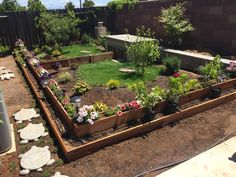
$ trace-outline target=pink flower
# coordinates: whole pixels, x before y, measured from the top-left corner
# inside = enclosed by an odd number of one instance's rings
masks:
[[[123,112],[122,111],[118,111],[117,114],[118,116],[122,116],[123,114]]]
[[[180,76],[181,75],[178,71],[177,73],[173,74],[173,77],[177,77],[176,78]]]

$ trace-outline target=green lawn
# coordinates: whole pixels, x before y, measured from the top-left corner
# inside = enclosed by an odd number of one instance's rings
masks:
[[[65,55],[65,58],[69,58],[81,56],[86,55],[100,53],[102,52],[98,49],[97,49],[95,45],[72,45],[68,46],[62,47],[62,53],[64,57]],[[82,51],[89,51],[92,53],[87,53]]]
[[[145,82],[151,80],[153,80],[159,75],[163,68],[159,66],[155,66],[147,67],[146,69],[145,76],[141,77],[135,74],[131,74],[121,73],[118,69],[125,67],[131,67],[131,63],[127,62],[123,63],[118,63],[114,62],[111,60],[106,60],[104,61],[90,64],[86,64],[80,65],[78,70],[77,71],[77,77],[80,79],[85,81],[91,85],[103,85],[108,81],[111,79],[119,80],[120,81],[122,85],[126,85],[140,81],[144,81]]]

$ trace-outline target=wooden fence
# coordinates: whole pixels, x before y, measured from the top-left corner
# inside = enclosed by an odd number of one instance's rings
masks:
[[[35,45],[43,43],[43,38],[41,32],[37,28],[35,22],[35,18],[40,14],[37,12],[24,11],[20,12],[8,12],[0,13],[0,45],[5,45],[13,47],[16,40],[20,38],[23,40],[28,48],[32,48]],[[90,35],[94,35],[94,28],[97,24],[98,21],[104,21],[105,24],[109,24],[109,20],[106,7],[98,7],[94,8],[75,9],[75,13],[78,18],[87,20],[79,26],[82,35],[84,33],[89,33]],[[66,14],[66,10],[62,9],[63,10],[50,10],[50,12],[56,12],[62,14]]]

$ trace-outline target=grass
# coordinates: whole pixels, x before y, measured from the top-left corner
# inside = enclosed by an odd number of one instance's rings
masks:
[[[10,162],[8,165],[8,169],[12,172],[16,170],[17,166],[15,162]]]
[[[62,47],[62,53],[65,58],[69,58],[81,56],[85,55],[94,54],[101,53],[101,51],[100,50],[96,48],[96,46],[91,44],[85,45],[80,45],[76,44],[78,45],[73,45]],[[92,53],[84,53],[80,51],[89,51]]]
[[[138,76],[138,75],[134,73],[132,74],[122,73],[118,70],[121,68],[128,67],[132,67],[131,63],[130,62],[118,63],[114,62],[111,60],[105,60],[105,61],[89,64],[85,64],[81,65],[77,71],[77,77],[91,85],[105,85],[110,79],[119,80],[121,84],[123,86],[140,81],[142,81],[146,82],[152,80],[154,80],[160,73],[163,69],[162,67],[156,66],[146,67],[145,75],[143,76]]]

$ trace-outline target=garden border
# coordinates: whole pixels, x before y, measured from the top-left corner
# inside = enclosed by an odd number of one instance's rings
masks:
[[[62,67],[70,67],[72,63],[73,64],[84,64],[93,63],[105,60],[111,58],[113,58],[113,52],[105,52],[101,53],[93,55],[88,55],[76,57],[64,59],[62,59],[47,61],[41,60],[41,65],[42,65],[44,69],[52,69],[54,63],[59,62],[61,63]]]
[[[174,114],[169,115],[134,127],[102,138],[96,140],[74,148],[70,147],[69,148],[63,140],[55,122],[52,117],[49,109],[45,103],[40,96],[40,91],[36,89],[35,85],[34,85],[29,76],[25,68],[21,64],[16,61],[18,65],[25,77],[31,89],[48,121],[62,149],[65,156],[68,161],[72,161],[94,152],[106,146],[137,136],[141,134],[147,133],[153,130],[168,124],[169,123],[177,121],[207,110],[211,109],[219,105],[230,101],[236,98],[236,91],[232,93],[222,96],[213,100],[210,100],[203,103],[183,110]],[[226,87],[227,85],[223,86]]]

